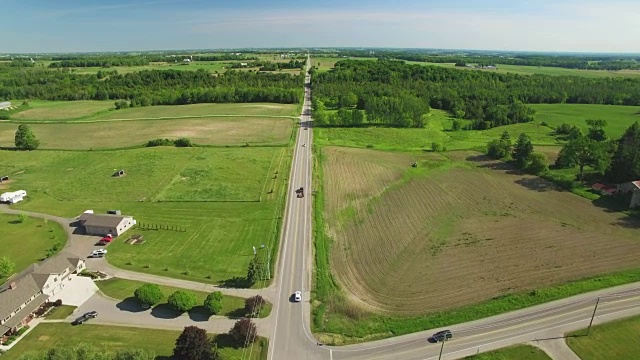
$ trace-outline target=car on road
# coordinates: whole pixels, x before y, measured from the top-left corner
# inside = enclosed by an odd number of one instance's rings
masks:
[[[103,257],[107,252],[107,250],[105,249],[99,249],[92,251],[92,252],[89,257]]]
[[[295,292],[293,297],[295,302],[301,302],[302,300],[302,295],[301,291],[297,291]]]
[[[444,330],[434,333],[429,339],[434,342],[438,342],[448,340],[452,338],[453,336],[451,331],[449,330]]]

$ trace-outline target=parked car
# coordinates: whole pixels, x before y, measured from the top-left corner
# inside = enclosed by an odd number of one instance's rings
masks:
[[[437,342],[448,340],[452,338],[453,336],[451,331],[449,330],[445,330],[437,332],[430,337],[430,340]]]
[[[80,325],[89,320],[89,318],[83,315],[74,320],[71,324],[74,325]]]
[[[86,318],[96,318],[98,316],[98,312],[96,311],[92,311],[85,313],[83,316]]]
[[[296,291],[294,294],[294,301],[296,302],[300,302],[302,299],[302,295],[301,291]]]
[[[89,257],[103,257],[107,252],[107,250],[105,249],[99,249],[92,251],[92,252]]]

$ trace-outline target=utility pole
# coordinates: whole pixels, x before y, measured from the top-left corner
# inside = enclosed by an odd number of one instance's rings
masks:
[[[444,346],[444,344],[446,341],[446,334],[444,338],[445,339],[443,339],[439,355],[438,360],[441,360],[442,355]]]
[[[600,298],[598,297],[596,302],[590,323],[587,330],[587,334],[585,335],[589,335],[594,319],[598,306]]]

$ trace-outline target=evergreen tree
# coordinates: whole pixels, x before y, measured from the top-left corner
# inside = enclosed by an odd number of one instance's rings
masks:
[[[521,133],[513,149],[513,154],[512,156],[515,161],[517,166],[521,168],[525,168],[527,164],[529,157],[533,151],[533,146],[531,140],[525,133]]]
[[[607,177],[616,183],[624,183],[624,182],[640,180],[640,123],[634,122],[625,132],[621,138],[617,143],[617,148],[613,157],[610,169],[607,174]]]

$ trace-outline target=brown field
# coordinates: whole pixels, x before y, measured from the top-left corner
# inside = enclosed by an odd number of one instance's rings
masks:
[[[266,145],[285,144],[289,141],[293,127],[293,120],[285,118],[215,117],[216,118],[165,120],[118,121],[111,122],[34,124],[30,125],[41,143],[40,147],[44,149],[90,149],[115,148],[141,145],[152,139],[161,138],[177,139],[183,137],[188,137],[194,143],[200,145],[243,145],[244,143]],[[18,125],[14,123],[0,123],[0,144],[14,144],[14,135]]]
[[[638,267],[640,243],[637,233],[640,223],[620,214],[597,207],[588,200],[558,189],[537,177],[518,174],[473,152],[456,152],[447,154],[447,158],[436,154],[404,155],[365,150],[329,147],[325,149],[326,217],[329,234],[334,238],[331,255],[333,273],[351,300],[372,310],[401,315],[429,313],[476,303],[506,293],[525,291],[592,275]],[[421,164],[416,170],[409,167],[417,155]]]
[[[179,105],[162,105],[158,106],[130,108],[107,112],[99,115],[94,119],[138,119],[147,118],[197,116],[224,115],[244,115],[248,116],[255,115],[284,116],[297,116],[297,105],[272,103],[203,103],[201,104]]]

